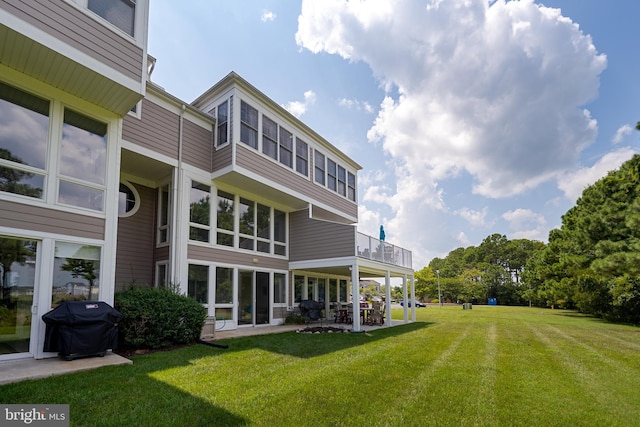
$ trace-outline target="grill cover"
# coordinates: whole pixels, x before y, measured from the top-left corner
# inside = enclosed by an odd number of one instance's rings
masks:
[[[118,340],[117,324],[122,320],[122,314],[105,302],[97,301],[67,301],[59,304],[56,308],[41,317],[46,325],[46,329],[44,345],[44,351],[51,352],[56,352],[68,360],[79,357],[83,357],[96,355],[103,356],[108,349],[117,348]]]

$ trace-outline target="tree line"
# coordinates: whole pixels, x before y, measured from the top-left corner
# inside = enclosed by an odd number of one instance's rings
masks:
[[[433,259],[428,266],[415,273],[417,298],[438,301],[438,283],[444,302],[469,302],[486,303],[489,298],[495,298],[500,305],[529,305],[542,307],[574,309],[613,321],[640,324],[640,155],[636,155],[620,167],[584,190],[576,205],[563,215],[561,227],[549,233],[548,243],[524,239],[509,240],[505,235],[494,234],[485,238],[479,246],[454,249],[446,257]]]

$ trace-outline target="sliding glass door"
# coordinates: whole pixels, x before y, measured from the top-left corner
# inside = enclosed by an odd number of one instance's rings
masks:
[[[239,270],[238,303],[238,325],[257,325],[269,323],[269,290],[270,284],[269,277],[269,273],[263,272],[257,272],[249,270]]]

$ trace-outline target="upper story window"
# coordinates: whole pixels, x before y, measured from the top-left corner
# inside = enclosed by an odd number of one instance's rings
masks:
[[[348,181],[347,183],[348,187],[347,196],[349,200],[356,201],[356,182],[355,175],[349,172],[348,175]]]
[[[346,173],[345,168],[341,167],[343,166],[338,166],[338,193],[344,196],[346,196]]]
[[[274,121],[263,115],[262,122],[263,133],[262,148],[263,153],[272,158],[277,160],[278,154],[278,125]]]
[[[258,110],[252,107],[243,101],[241,101],[241,131],[240,140],[244,143],[255,149],[258,149]]]
[[[308,177],[308,147],[307,143],[296,137],[296,171]]]
[[[228,101],[225,101],[217,107],[217,146],[220,146],[228,142]]]
[[[335,161],[328,159],[327,162],[327,187],[333,191],[337,191],[337,165]]]
[[[192,181],[190,196],[190,225],[189,238],[196,241],[209,242],[210,224],[210,186],[194,181]]]
[[[135,0],[88,0],[87,8],[131,36],[134,36],[135,20]]]
[[[293,137],[292,133],[285,129],[280,126],[279,140],[280,152],[279,150],[280,158],[280,162],[292,169],[293,161]]]
[[[239,197],[218,189],[218,200],[217,223],[216,227],[217,235],[216,243],[223,246],[234,247],[247,250],[286,256],[286,217],[286,213],[243,197]]]
[[[325,185],[325,157],[323,154],[316,150],[314,156],[314,176],[315,182],[320,183],[318,184]]]
[[[103,212],[106,175],[108,125],[84,114],[61,106],[59,102],[51,102],[0,82],[0,129],[4,129],[0,134],[0,191],[50,201],[56,200],[58,203]],[[45,188],[45,176],[48,174],[55,176],[57,180],[54,185]],[[51,134],[49,129],[56,128],[61,131]],[[57,153],[57,156],[46,157],[49,152]],[[50,121],[57,124],[51,127]]]
[[[46,170],[46,154],[48,150],[49,118],[50,102],[21,91],[10,86],[0,83],[0,129],[4,129],[0,134],[0,191],[41,199],[44,197],[44,181]]]

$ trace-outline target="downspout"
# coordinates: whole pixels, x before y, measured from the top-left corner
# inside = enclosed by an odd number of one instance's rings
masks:
[[[182,192],[183,180],[182,174],[183,160],[183,129],[184,113],[187,107],[182,103],[179,118],[178,160],[177,168],[172,184],[172,198],[173,204],[172,208],[173,218],[173,225],[171,235],[170,255],[171,273],[174,284],[180,284],[179,253],[178,247],[182,245],[182,239],[179,239],[180,233],[178,232],[181,222],[181,211],[180,206],[182,205],[178,199]]]

